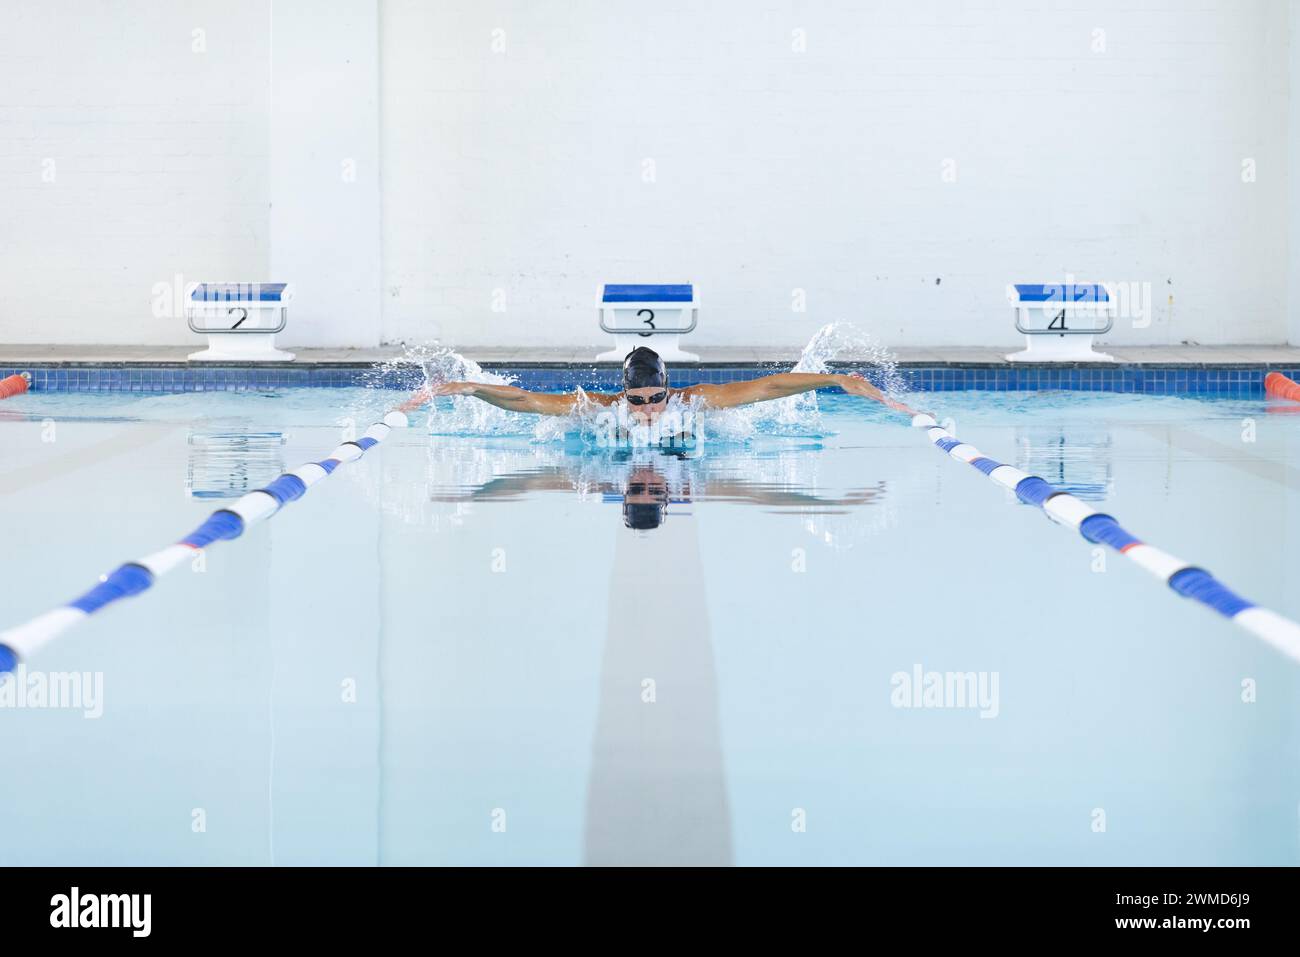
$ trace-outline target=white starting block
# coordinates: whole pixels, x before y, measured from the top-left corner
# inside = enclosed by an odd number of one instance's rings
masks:
[[[680,350],[680,337],[694,330],[697,324],[699,303],[693,284],[663,285],[623,284],[605,284],[598,302],[598,315],[601,330],[614,336],[616,348],[599,354],[595,361],[622,361],[628,352],[639,346],[650,346],[666,361],[699,362],[699,356]]]
[[[186,315],[190,330],[208,337],[208,348],[188,356],[189,360],[212,361],[288,361],[294,358],[293,354],[275,348],[274,335],[285,328],[287,320],[287,304],[293,299],[293,287],[286,283],[222,283],[193,283],[186,295]]]
[[[1009,361],[1070,362],[1114,362],[1113,356],[1093,351],[1093,337],[1107,333],[1113,327],[1114,301],[1103,284],[1055,283],[1053,284],[1012,284],[1007,287],[1007,295],[1014,308],[1016,329],[1026,336],[1026,349],[1006,356]]]

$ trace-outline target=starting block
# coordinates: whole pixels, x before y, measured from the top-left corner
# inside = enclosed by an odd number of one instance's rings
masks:
[[[1026,336],[1026,349],[1006,356],[1009,361],[1084,362],[1114,362],[1113,356],[1093,351],[1093,337],[1109,332],[1113,325],[1115,303],[1104,285],[1071,283],[1059,284],[1015,284],[1007,286],[1007,295],[1014,308],[1016,330]]]
[[[187,322],[191,330],[208,338],[208,348],[187,356],[191,361],[289,361],[295,359],[293,354],[275,348],[274,335],[285,328],[287,321],[287,304],[293,299],[293,287],[286,283],[246,283],[223,282],[192,284],[185,298]]]
[[[599,354],[595,360],[621,362],[628,352],[639,346],[650,346],[667,362],[699,362],[699,356],[680,349],[680,338],[694,330],[698,322],[699,303],[695,287],[690,283],[673,285],[607,284],[603,286],[597,305],[600,329],[615,338],[615,348]]]

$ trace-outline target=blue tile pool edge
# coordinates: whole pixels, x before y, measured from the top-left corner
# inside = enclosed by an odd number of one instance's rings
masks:
[[[899,365],[898,374],[909,388],[918,391],[1075,391],[1130,393],[1156,395],[1212,395],[1262,398],[1264,375],[1275,370],[1300,380],[1300,367],[1271,364],[1209,365],[1135,364],[1058,366],[936,363]],[[36,363],[23,366],[0,366],[0,378],[23,371],[31,373],[33,392],[95,392],[169,394],[196,392],[231,392],[302,388],[375,387],[407,390],[419,386],[419,372],[413,368],[381,371],[368,364],[265,365],[105,364]],[[614,390],[618,382],[619,367],[544,363],[482,363],[483,369],[510,376],[521,387],[546,391],[568,390],[577,386],[594,390]],[[772,363],[676,366],[670,368],[674,384],[720,383],[750,379],[788,367]]]

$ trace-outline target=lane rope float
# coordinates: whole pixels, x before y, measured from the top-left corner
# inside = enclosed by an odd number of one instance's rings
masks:
[[[1237,595],[1210,572],[1145,543],[1124,529],[1112,515],[1098,512],[1073,495],[1055,488],[1044,479],[991,459],[938,425],[932,415],[915,411],[893,400],[883,399],[884,405],[911,416],[912,427],[925,430],[930,441],[952,458],[972,466],[995,483],[1014,492],[1020,501],[1036,506],[1057,523],[1077,530],[1086,541],[1111,547],[1179,593],[1214,610],[1294,660],[1300,663],[1300,624]]]
[[[22,372],[0,379],[0,400],[29,391],[31,384],[31,375],[27,372]]]
[[[344,442],[322,461],[306,463],[283,474],[263,488],[245,494],[230,506],[213,512],[199,527],[181,540],[143,558],[125,563],[106,575],[95,586],[71,602],[0,633],[0,674],[10,671],[59,634],[112,603],[139,594],[152,586],[156,579],[193,556],[196,551],[214,543],[239,537],[246,529],[269,518],[333,472],[339,465],[359,459],[371,448],[383,441],[393,429],[407,427],[407,415],[394,409],[373,425],[358,439]]]
[[[1264,380],[1265,391],[1268,396],[1300,402],[1300,385],[1283,374],[1275,371],[1267,374]]]

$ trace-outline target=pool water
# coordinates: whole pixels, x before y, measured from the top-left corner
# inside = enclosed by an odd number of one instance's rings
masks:
[[[0,708],[7,771],[0,792],[0,864],[1295,864],[1300,862],[1300,667],[1111,552],[1103,553],[936,449],[903,421],[862,399],[823,394],[778,416],[722,423],[690,452],[594,447],[581,436],[501,418],[473,423],[443,404],[267,521],[71,630],[27,664],[33,671],[99,675],[95,708]],[[158,396],[26,394],[0,406],[5,628],[81,595],[98,575],[188,534],[211,510],[366,429],[398,393],[337,390]],[[988,455],[1036,474],[1110,512],[1139,537],[1211,570],[1248,599],[1300,619],[1300,419],[1262,401],[973,391],[911,397]],[[929,674],[969,676],[969,695],[924,695]]]

